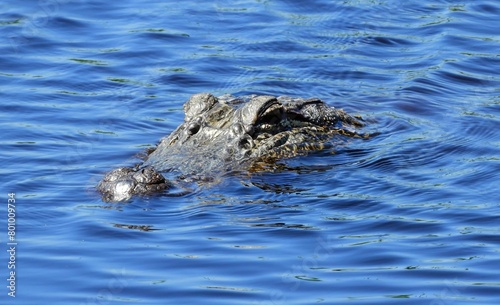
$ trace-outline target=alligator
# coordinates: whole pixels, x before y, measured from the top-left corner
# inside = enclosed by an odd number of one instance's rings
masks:
[[[97,187],[102,195],[102,199],[107,202],[128,200],[134,195],[147,195],[167,190],[176,184],[174,180],[165,178],[165,174],[175,172],[178,179],[189,179],[201,181],[217,174],[244,171],[258,171],[280,159],[288,158],[324,149],[335,135],[364,138],[368,137],[356,131],[365,125],[360,117],[351,116],[341,109],[330,107],[319,98],[295,98],[284,96],[277,97],[264,95],[254,95],[239,97],[228,95],[216,97],[208,92],[192,95],[183,107],[185,115],[184,122],[168,136],[164,137],[156,147],[148,152],[143,162],[132,167],[121,167],[106,174]]]

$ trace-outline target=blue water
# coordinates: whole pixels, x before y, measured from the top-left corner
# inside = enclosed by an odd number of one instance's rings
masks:
[[[253,1],[71,1],[67,0],[9,1],[0,3],[0,172],[1,176],[0,251],[0,304],[371,304],[496,304],[500,298],[500,201],[498,196],[500,176],[500,2],[492,0],[462,1],[326,1],[257,0]],[[107,171],[138,162],[137,154],[154,145],[183,121],[182,104],[195,92],[211,92],[216,95],[270,94],[321,98],[329,104],[363,116],[368,123],[365,131],[381,133],[372,139],[341,141],[332,149],[283,162],[282,169],[239,177],[224,176],[215,185],[201,186],[190,195],[137,197],[127,203],[103,203],[94,187]],[[15,193],[16,218],[15,299],[8,295],[8,193]]]

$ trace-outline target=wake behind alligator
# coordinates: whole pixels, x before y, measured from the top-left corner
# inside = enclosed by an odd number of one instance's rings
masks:
[[[207,93],[200,93],[192,96],[184,105],[185,118],[183,123],[168,136],[162,139],[155,149],[148,155],[144,162],[133,167],[122,167],[107,173],[97,187],[104,201],[122,201],[130,199],[134,195],[145,195],[160,192],[165,192],[174,185],[175,181],[168,181],[163,174],[171,172],[180,173],[177,179],[204,179],[216,173],[264,168],[280,159],[293,157],[324,149],[330,139],[336,135],[351,137],[367,137],[356,132],[364,125],[359,118],[355,118],[341,109],[330,107],[318,98],[304,99],[300,98],[264,96],[248,96],[239,98],[228,95],[217,97]]]

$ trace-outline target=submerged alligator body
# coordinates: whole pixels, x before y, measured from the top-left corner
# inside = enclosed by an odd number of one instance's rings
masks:
[[[342,110],[327,106],[324,102],[316,98],[307,99],[286,97],[260,96],[250,96],[239,98],[227,95],[218,98],[208,93],[201,93],[192,96],[184,105],[185,118],[183,123],[167,137],[163,138],[156,148],[148,155],[144,162],[133,167],[122,167],[107,173],[97,187],[104,201],[121,201],[130,199],[134,195],[144,195],[166,190],[174,184],[162,175],[171,172],[179,173],[179,177],[206,178],[218,173],[246,170],[272,163],[279,159],[305,154],[309,151],[323,149],[332,137],[339,134],[354,137],[361,137],[355,130],[363,125],[360,121]]]

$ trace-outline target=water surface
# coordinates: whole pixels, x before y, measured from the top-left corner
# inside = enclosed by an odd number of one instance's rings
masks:
[[[17,212],[16,299],[10,299],[4,286],[0,298],[11,304],[454,304],[496,304],[500,296],[499,211],[498,189],[500,165],[500,65],[499,2],[490,0],[466,1],[208,1],[51,1],[3,1],[0,7],[0,126],[2,202],[7,203],[8,193],[15,192]],[[106,171],[138,162],[137,154],[154,145],[183,121],[182,103],[195,93],[265,94],[323,98],[328,104],[365,117],[368,131],[381,133],[372,139],[340,141],[334,148],[307,156],[284,161],[280,170],[235,177],[221,177],[219,182],[184,196],[137,197],[127,203],[103,203],[94,188]],[[5,205],[0,217],[2,242],[1,277],[7,279],[7,215]]]

